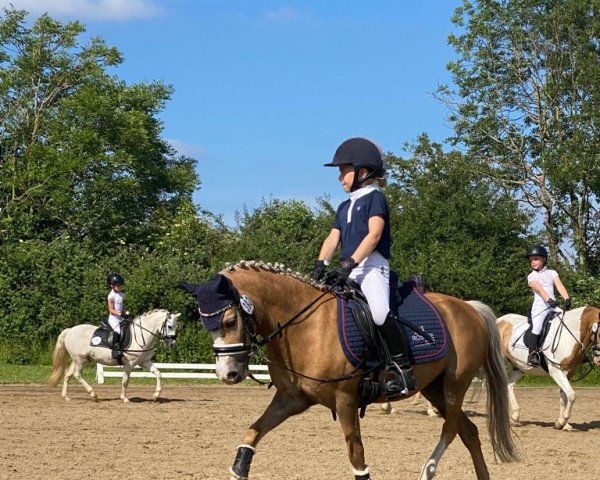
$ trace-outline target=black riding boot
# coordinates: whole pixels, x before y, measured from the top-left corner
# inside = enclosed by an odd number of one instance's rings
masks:
[[[416,382],[411,366],[409,358],[409,349],[405,338],[404,331],[391,311],[387,317],[383,325],[377,327],[386,364],[382,386],[384,395],[391,397],[401,395],[408,395],[411,391],[415,390]]]
[[[531,344],[529,348],[528,365],[536,367],[540,367],[540,358],[539,345],[540,335],[530,334],[529,340]]]
[[[119,364],[120,363],[123,353],[121,349],[121,337],[119,333],[115,331],[113,331],[112,353],[111,354],[112,358],[115,359],[119,360]]]

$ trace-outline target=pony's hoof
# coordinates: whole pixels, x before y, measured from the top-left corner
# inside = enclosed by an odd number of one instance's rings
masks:
[[[430,418],[440,418],[440,414],[437,411],[433,410],[428,410],[427,413]]]
[[[130,401],[128,398],[124,397],[123,399],[122,397],[123,403],[127,404],[131,402]]]
[[[65,402],[69,402],[72,400],[68,397],[64,397]]]
[[[518,427],[522,426],[522,423],[518,420],[512,420],[511,418],[510,423],[510,425],[513,427]]]
[[[555,429],[565,431],[575,431],[575,430],[571,425],[567,423],[563,424],[562,423],[557,421],[554,426]]]
[[[158,395],[154,395],[152,399],[154,402],[158,402],[159,398],[159,396]]]

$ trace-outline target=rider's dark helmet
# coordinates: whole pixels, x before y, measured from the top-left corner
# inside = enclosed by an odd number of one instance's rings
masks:
[[[526,258],[530,258],[532,256],[536,255],[544,257],[547,261],[548,255],[547,249],[540,245],[535,245],[531,247],[530,247],[527,252],[526,254]]]
[[[107,284],[110,285],[116,285],[114,284],[120,285],[124,285],[125,283],[124,277],[117,273],[110,273],[107,277]]]
[[[367,139],[359,137],[355,137],[344,141],[337,149],[334,155],[332,162],[324,164],[324,166],[336,166],[350,164],[354,166],[355,178],[353,188],[356,188],[358,183],[362,182],[371,178],[379,178],[385,176],[384,157],[382,150],[373,142]],[[366,168],[370,173],[358,182],[358,173],[361,168]]]

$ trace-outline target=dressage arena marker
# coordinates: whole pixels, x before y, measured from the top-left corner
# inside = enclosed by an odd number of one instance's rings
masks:
[[[216,364],[206,364],[186,363],[182,364],[168,363],[156,363],[154,364],[161,372],[161,378],[200,379],[217,379],[215,372]],[[101,364],[97,364],[96,375],[96,383],[103,384],[106,377],[123,377],[122,366],[106,366]],[[268,366],[264,365],[249,365],[249,369],[255,378],[262,381],[270,381],[270,375],[267,373],[255,373],[258,372],[268,372]],[[154,374],[145,371],[141,371],[141,367],[137,367],[131,372],[131,377],[144,378],[154,378]],[[191,371],[180,372],[162,371],[165,370],[199,370],[199,372],[189,372]]]

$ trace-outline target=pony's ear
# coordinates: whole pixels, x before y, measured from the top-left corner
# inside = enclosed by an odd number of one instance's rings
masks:
[[[198,290],[201,286],[185,282],[180,282],[179,287],[183,289],[187,292],[195,296],[197,295]]]
[[[176,313],[178,314],[172,314],[172,319],[174,319],[174,320],[179,318],[181,315],[181,313]]]

